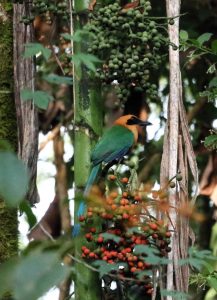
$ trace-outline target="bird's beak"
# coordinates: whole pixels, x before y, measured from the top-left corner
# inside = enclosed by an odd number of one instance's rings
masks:
[[[140,126],[148,126],[153,124],[147,121],[143,121],[139,120],[141,121],[137,124]]]

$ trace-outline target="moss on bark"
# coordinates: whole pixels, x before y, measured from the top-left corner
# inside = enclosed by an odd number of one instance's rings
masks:
[[[13,95],[13,27],[12,18],[13,10],[11,2],[2,0],[0,6],[0,56],[0,140],[7,140],[16,151],[17,145],[17,130],[15,109],[15,105]],[[0,200],[0,263],[17,254],[18,248],[18,231],[17,210],[7,208],[3,200]],[[8,297],[4,298],[8,300]]]

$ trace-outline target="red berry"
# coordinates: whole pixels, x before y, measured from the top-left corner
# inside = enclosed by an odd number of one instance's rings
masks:
[[[113,175],[109,175],[108,178],[109,180],[114,181],[116,178],[116,176],[112,174]]]
[[[139,261],[137,264],[137,265],[139,268],[143,268],[144,265],[143,262]]]
[[[135,267],[133,267],[129,270],[133,273],[138,269]]]
[[[159,238],[158,237],[158,234],[154,233],[153,235],[152,233],[152,237],[155,239]]]
[[[82,222],[86,219],[85,218],[83,215],[79,217],[79,221]]]
[[[93,228],[90,228],[90,232],[95,233],[96,232],[96,228],[95,227],[91,227]]]
[[[91,233],[87,233],[85,236],[87,240],[92,240],[92,234]]]
[[[169,231],[165,233],[165,236],[169,238],[171,237],[171,231],[170,233]]]
[[[91,258],[95,258],[95,253],[94,252],[90,252],[89,257]]]
[[[84,253],[86,255],[90,253],[90,250],[87,248],[85,248]]]
[[[121,180],[122,183],[127,184],[129,180],[127,177],[123,177]]]
[[[112,260],[108,260],[109,265],[110,264],[113,264],[115,262]]]
[[[129,219],[129,215],[127,213],[123,213],[123,217],[122,215],[123,219]]]
[[[149,226],[152,230],[157,230],[158,228],[157,224],[155,223],[150,223]]]
[[[98,243],[103,243],[104,240],[103,237],[99,236],[97,240]]]

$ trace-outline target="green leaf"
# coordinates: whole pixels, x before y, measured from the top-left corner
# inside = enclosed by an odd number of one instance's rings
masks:
[[[174,297],[172,298],[177,300],[179,299],[182,300],[185,300],[189,298],[188,294],[181,292],[175,291],[161,290],[161,296],[164,297],[168,297],[166,296]]]
[[[212,275],[209,275],[207,278],[207,282],[211,288],[212,287],[217,293],[217,277]]]
[[[61,262],[58,257],[57,253],[51,252],[52,251],[41,253],[37,251],[33,251],[30,255],[22,258],[20,262],[17,266],[12,275],[13,287],[13,292],[16,300],[22,300],[27,299],[36,300],[46,292],[52,287],[58,284],[64,280],[68,276],[70,272],[70,268],[60,264]]]
[[[211,48],[213,52],[217,53],[217,40],[213,40],[211,44]]]
[[[75,64],[77,67],[83,64],[90,70],[94,72],[96,71],[96,69],[95,64],[101,62],[97,57],[91,54],[88,54],[80,53],[78,54],[74,54],[71,59]]]
[[[68,33],[62,33],[61,36],[66,40],[73,41],[74,39],[73,40],[73,35],[72,35]]]
[[[197,47],[199,46],[199,43],[197,39],[189,39],[188,42],[189,42],[193,45]],[[196,50],[195,49],[195,51],[196,51]]]
[[[100,279],[101,278],[105,275],[111,273],[109,272],[116,270],[117,272],[120,268],[121,267],[127,268],[127,264],[125,263],[109,264],[107,262],[100,260],[96,260],[98,261],[95,261],[91,264],[98,268],[98,269],[100,275]]]
[[[121,239],[120,237],[114,234],[108,233],[103,233],[101,234],[105,241],[106,240],[112,240],[116,242],[117,243],[119,243]]]
[[[23,203],[22,201],[19,207],[21,212],[24,212],[26,215],[27,219],[30,229],[37,223],[37,219],[32,210],[28,202],[27,201],[23,201]]]
[[[0,266],[0,298],[1,300],[1,296],[7,292],[12,291],[13,283],[13,277],[14,271],[16,267],[18,259],[17,258],[13,258],[4,263],[3,262]]]
[[[167,258],[161,257],[160,256],[159,250],[153,247],[145,245],[136,245],[134,248],[134,253],[137,254],[145,254],[145,260],[151,264],[156,265],[165,265],[171,263],[172,261]]]
[[[85,30],[81,29],[83,30],[76,30],[74,34],[75,35],[68,34],[70,33],[64,33],[60,35],[66,40],[68,40],[76,42],[80,42],[85,39],[83,38],[86,36],[91,36],[95,37],[95,36],[92,32]]]
[[[134,253],[137,254],[145,254],[149,256],[154,256],[159,254],[159,250],[150,246],[144,245],[136,245],[134,248]]]
[[[23,89],[22,91],[21,89],[20,95],[22,100],[25,101],[33,99],[33,96],[34,92],[32,90],[28,89]]]
[[[198,41],[200,46],[202,46],[205,42],[209,41],[211,37],[213,34],[211,33],[205,33],[201,35],[197,38],[197,42]]]
[[[31,57],[40,53],[41,53],[43,57],[44,57],[46,61],[50,58],[51,54],[51,50],[47,48],[45,48],[42,44],[38,43],[27,43],[29,44],[25,44],[25,46],[24,57],[27,58]]]
[[[207,149],[208,148],[212,150],[217,149],[217,134],[212,134],[205,138],[204,145]]]
[[[217,77],[216,77],[212,78],[212,79],[209,83],[209,88],[216,87],[217,85]]]
[[[180,34],[179,35],[181,40],[183,41],[187,41],[188,39],[188,32],[184,30],[180,30]]]
[[[53,97],[46,92],[38,90],[39,91],[32,91],[28,89],[23,89],[25,90],[21,90],[21,97],[23,101],[27,101],[32,99],[33,100],[35,105],[40,108],[43,109],[47,109],[49,102],[53,100]]]
[[[27,170],[22,161],[18,159],[16,155],[12,153],[8,152],[0,152],[0,194],[5,201],[7,205],[16,207],[23,199],[27,191],[28,185],[28,175]]]
[[[61,76],[54,74],[50,74],[45,76],[42,78],[52,84],[63,84],[72,85],[73,82],[71,77]]]

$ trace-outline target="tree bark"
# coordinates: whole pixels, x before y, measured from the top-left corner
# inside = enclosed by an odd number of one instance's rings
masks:
[[[75,186],[75,222],[78,223],[77,215],[77,211],[81,201],[83,202],[82,195],[90,170],[90,153],[92,147],[102,132],[102,119],[103,121],[101,94],[99,85],[94,79],[94,83],[87,75],[87,71],[84,66],[74,68],[74,119],[74,154],[75,162],[74,166]],[[82,299],[91,300],[101,299],[101,283],[97,274],[89,270],[81,264],[76,263],[76,272],[77,276],[75,282],[75,299],[78,300]],[[88,8],[88,1],[75,0],[74,5],[74,9],[76,13],[74,20],[74,28],[76,29],[81,28],[87,21],[87,16],[85,12]],[[81,248],[85,243],[82,230],[81,229],[81,234],[77,239],[75,245],[75,256],[81,259]],[[85,52],[85,49],[83,45],[79,43],[74,43],[74,53]]]
[[[168,109],[168,116],[164,139],[164,146],[161,167],[161,186],[167,186],[169,180],[177,174],[178,170],[178,150],[179,128],[179,112],[180,90],[180,75],[179,54],[179,50],[174,50],[171,45],[169,48],[169,60],[170,72],[169,85],[170,87]],[[170,221],[169,228],[173,232],[171,238],[171,248],[172,250],[167,257],[173,262],[167,265],[167,275],[165,284],[165,288],[169,291],[176,290],[176,276],[175,272],[177,259],[177,247],[176,242],[179,233],[177,229],[177,213],[175,209],[177,207],[178,197],[178,192],[176,188],[170,188],[169,193],[168,200],[171,207],[169,214]],[[175,21],[174,25],[168,25],[169,40],[179,48],[179,18],[175,18],[174,21]],[[167,17],[174,17],[180,15],[180,0],[166,0]],[[167,300],[172,300],[173,296],[166,296]]]
[[[24,1],[22,4],[18,3],[14,4],[14,11],[13,20],[14,26],[13,30],[14,40],[14,86],[16,109],[18,133],[18,155],[26,165],[29,171],[29,189],[26,198],[32,204],[39,202],[39,197],[36,185],[38,149],[38,113],[33,101],[22,101],[20,94],[21,89],[27,89],[34,90],[35,78],[35,70],[33,58],[29,58],[27,59],[23,57],[24,49],[24,45],[34,41],[33,26],[32,24],[28,25],[24,25],[21,21],[23,16],[30,16],[31,1]]]
[[[169,165],[169,169],[168,176],[169,174],[169,179],[173,177],[177,174],[178,168],[177,162],[178,158],[178,148],[179,126],[179,110],[180,88],[180,73],[179,54],[179,50],[174,50],[170,45],[169,52],[170,78],[169,110]],[[172,251],[169,253],[168,257],[173,260],[173,263],[168,264],[167,271],[167,290],[175,290],[174,277],[174,263],[177,259],[174,257],[176,254],[175,236],[179,232],[175,232],[172,236],[171,241],[171,247]],[[180,15],[180,0],[166,0],[167,17],[173,17]],[[179,18],[176,18],[174,26],[169,26],[169,35],[170,41],[179,47]],[[169,202],[172,207],[176,207],[178,194],[176,189],[170,189]],[[176,229],[177,219],[177,214],[175,210],[171,209],[169,214],[171,220],[170,229],[173,230],[174,225]],[[167,300],[172,300],[172,297],[167,297]]]
[[[164,138],[163,152],[161,166],[161,187],[164,188],[168,186],[168,180],[174,178],[175,188],[168,187],[169,191],[168,196],[168,200],[170,205],[169,216],[169,229],[172,233],[171,242],[171,251],[168,256],[172,262],[167,266],[167,272],[166,281],[164,287],[169,291],[177,291],[188,292],[189,268],[187,264],[181,267],[178,264],[179,259],[185,259],[188,255],[189,238],[194,239],[189,228],[189,218],[180,213],[184,208],[187,209],[189,205],[194,205],[195,200],[198,193],[198,172],[195,155],[193,149],[190,136],[187,118],[182,99],[182,89],[181,76],[179,62],[179,52],[170,47],[169,52],[170,76],[170,90],[167,121]],[[168,30],[170,41],[179,48],[179,24],[180,4],[180,0],[167,0],[167,18],[175,18],[175,25],[170,25]],[[196,188],[193,198],[189,201],[189,194],[188,190],[189,182],[189,177],[188,170],[190,169]],[[180,170],[182,178],[179,182],[174,177]],[[167,300],[173,299],[173,296],[166,296]]]

